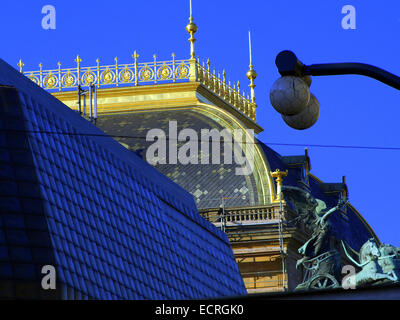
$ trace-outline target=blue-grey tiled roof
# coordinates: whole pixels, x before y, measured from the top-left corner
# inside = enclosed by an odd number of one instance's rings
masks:
[[[17,92],[3,88],[2,92],[0,129],[20,129],[23,133],[0,132],[2,170],[0,178],[8,183],[8,188],[0,188],[2,198],[0,202],[1,225],[7,236],[3,238],[0,232],[0,277],[5,280],[17,277],[18,271],[28,279],[40,279],[39,271],[42,264],[55,264],[58,282],[80,293],[93,298],[106,299],[180,299],[214,297],[237,295],[246,293],[232,250],[225,234],[199,216],[192,196],[176,184],[146,163],[138,156],[125,148],[56,99],[0,59],[0,84],[16,87]]]
[[[221,198],[224,198],[225,206],[249,206],[258,204],[259,197],[254,173],[246,176],[235,174],[236,164],[223,161],[224,146],[220,146],[221,154],[220,164],[213,162],[210,155],[209,164],[196,165],[191,163],[183,164],[178,161],[176,164],[156,164],[155,167],[161,172],[169,177],[194,196],[198,208],[215,208],[221,206]],[[98,126],[107,133],[114,136],[120,142],[128,146],[130,150],[137,151],[145,158],[147,148],[154,142],[145,140],[148,131],[155,128],[163,130],[168,138],[175,139],[169,136],[169,121],[177,121],[177,132],[189,128],[197,133],[201,138],[201,130],[214,129],[220,131],[225,129],[224,125],[205,115],[189,109],[181,110],[159,110],[155,112],[137,111],[133,112],[102,114],[97,121]],[[198,163],[201,162],[202,153],[198,152]],[[179,149],[185,142],[177,141]],[[168,152],[172,151],[167,146]]]

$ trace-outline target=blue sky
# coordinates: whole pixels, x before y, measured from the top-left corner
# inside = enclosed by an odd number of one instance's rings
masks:
[[[342,76],[314,77],[310,91],[317,96],[321,106],[320,118],[312,128],[299,132],[286,126],[269,101],[269,88],[279,76],[274,63],[277,53],[286,49],[293,50],[305,64],[332,62],[362,62],[376,65],[400,76],[399,52],[400,2],[393,0],[382,3],[368,0],[330,1],[279,1],[193,0],[194,21],[200,27],[196,35],[196,53],[202,61],[210,57],[211,65],[218,71],[226,70],[227,77],[235,82],[240,79],[243,89],[248,82],[245,75],[248,69],[248,30],[252,31],[253,63],[258,74],[256,81],[257,119],[265,131],[258,136],[263,142],[311,145],[330,145],[399,147],[400,92],[372,79],[359,76]],[[36,70],[41,61],[45,68],[56,68],[59,60],[64,67],[74,66],[74,59],[79,52],[84,65],[94,65],[97,57],[104,64],[112,64],[116,55],[121,63],[130,62],[133,51],[137,50],[141,61],[151,61],[154,53],[161,59],[169,59],[173,51],[178,59],[189,58],[189,43],[185,27],[188,21],[189,0],[152,1],[116,0],[112,1],[2,0],[0,14],[0,25],[2,32],[1,58],[16,67],[19,58],[23,59],[26,70]],[[400,175],[400,151],[309,147],[313,174],[325,182],[340,182],[342,175],[346,176],[351,202],[362,214],[383,242],[400,246],[400,212],[398,206]],[[56,8],[56,30],[45,30],[41,28],[42,7],[49,4]],[[356,30],[344,30],[341,25],[343,5],[353,5],[356,10]],[[269,145],[283,155],[304,154],[304,147]]]

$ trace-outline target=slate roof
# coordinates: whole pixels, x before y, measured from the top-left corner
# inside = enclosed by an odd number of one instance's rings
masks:
[[[199,165],[195,164],[181,164],[178,160],[177,164],[159,164],[155,166],[159,171],[169,177],[194,196],[198,208],[215,208],[221,206],[221,198],[225,197],[225,206],[247,206],[259,204],[259,199],[255,179],[253,173],[247,176],[235,175],[235,169],[239,166],[235,164],[223,164],[223,147],[221,143],[221,159],[219,164],[212,163]],[[118,141],[124,143],[131,150],[136,152],[145,158],[147,148],[154,142],[147,142],[145,138],[148,131],[154,128],[161,129],[168,135],[170,121],[177,121],[177,133],[186,128],[194,129],[200,138],[201,129],[216,129],[220,131],[226,128],[223,125],[201,114],[188,110],[158,110],[154,112],[143,112],[108,114],[102,114],[98,119],[97,123],[100,128],[112,136]],[[178,142],[179,149],[185,142]]]
[[[17,88],[1,87],[0,92],[0,178],[2,182],[0,190],[0,279],[16,285],[22,282],[33,284],[33,298],[43,293],[36,287],[41,278],[40,269],[45,263],[56,266],[58,283],[75,292],[75,296],[98,299],[182,299],[219,297],[245,294],[246,291],[226,235],[199,216],[193,197],[182,188],[111,138],[70,109],[0,59],[0,84]],[[16,291],[7,292],[0,291],[0,295],[11,297]]]

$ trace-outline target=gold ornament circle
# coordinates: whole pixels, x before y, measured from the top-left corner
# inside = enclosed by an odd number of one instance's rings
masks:
[[[62,78],[62,84],[66,87],[72,87],[76,82],[76,78],[74,74],[72,74],[68,69],[68,71]]]
[[[177,69],[176,74],[177,72],[177,77],[180,79],[184,79],[188,77],[189,75],[189,69],[185,64],[181,64]]]
[[[146,66],[142,68],[139,73],[140,74],[140,78],[144,81],[150,81],[153,76],[153,71],[147,66]]]
[[[123,82],[131,82],[133,79],[133,75],[132,71],[125,67],[120,73],[119,77],[122,83]]]
[[[158,69],[158,77],[163,80],[166,80],[170,78],[172,73],[170,68],[168,66],[164,65]]]
[[[114,73],[110,70],[107,68],[106,70],[102,72],[101,77],[101,79],[102,83],[107,84],[109,84],[113,82],[115,77]]]
[[[96,79],[96,75],[92,72],[90,70],[86,72],[83,76],[83,84],[85,85],[89,85],[95,83]]]
[[[50,73],[44,79],[44,83],[45,87],[50,89],[55,87],[57,84],[57,79],[54,75]]]

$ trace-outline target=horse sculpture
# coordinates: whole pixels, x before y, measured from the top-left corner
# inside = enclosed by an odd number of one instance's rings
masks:
[[[342,246],[346,255],[353,264],[362,269],[358,273],[344,278],[342,285],[345,287],[353,287],[351,288],[359,287],[380,282],[397,282],[400,278],[399,269],[400,271],[400,249],[390,245],[378,245],[375,239],[372,238],[362,245],[358,254],[355,250],[351,249],[358,257],[359,261],[357,261],[351,256],[347,250],[347,245],[342,241]]]

